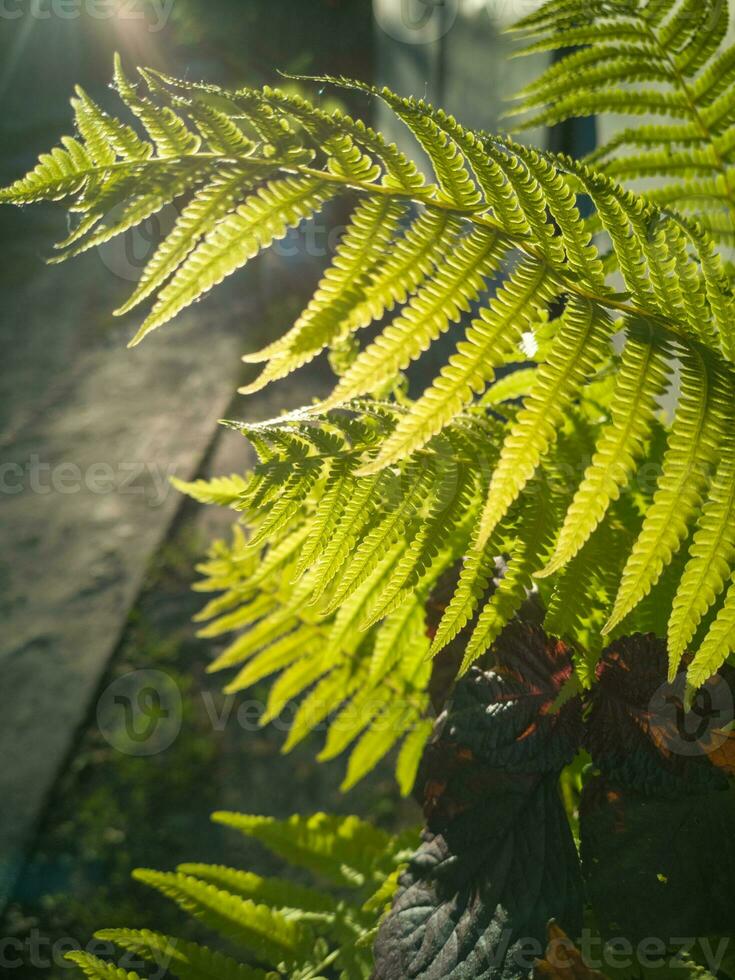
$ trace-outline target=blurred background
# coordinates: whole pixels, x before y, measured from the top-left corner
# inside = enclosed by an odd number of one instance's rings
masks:
[[[182,859],[239,864],[264,873],[278,868],[245,839],[234,849],[207,820],[215,807],[284,816],[297,811],[357,812],[389,827],[417,819],[413,808],[396,797],[389,763],[345,797],[338,793],[343,764],[317,765],[314,741],[283,757],[279,726],[259,729],[244,704],[224,698],[204,668],[217,649],[197,637],[191,618],[203,601],[190,591],[195,564],[214,536],[226,534],[232,515],[206,512],[181,501],[167,479],[241,470],[252,462],[245,440],[216,426],[222,416],[264,418],[309,400],[330,384],[325,361],[255,397],[233,399],[242,368],[239,355],[284,332],[310,294],[339,236],[340,214],[336,207],[258,259],[178,320],[131,352],[124,348],[135,329],[135,314],[116,321],[109,312],[130,292],[152,248],[176,217],[168,207],[139,229],[64,266],[46,264],[66,228],[64,214],[50,206],[0,210],[2,245],[0,494],[2,631],[0,657],[0,973],[27,978],[69,976],[63,952],[87,944],[95,928],[122,925],[179,929],[179,916],[128,877],[133,866],[171,867]],[[280,83],[278,72],[350,75],[439,103],[468,125],[497,130],[503,101],[542,66],[527,59],[510,61],[511,43],[503,28],[536,5],[535,0],[136,0],[0,0],[0,178],[4,185],[22,174],[71,127],[70,95],[80,83],[106,108],[116,107],[109,85],[113,51],[119,51],[129,71],[139,64],[232,86]],[[153,745],[126,739],[120,712],[153,686],[166,721]],[[371,98],[315,89],[322,105],[338,100],[416,153],[407,138]],[[580,154],[594,146],[595,122],[587,120],[523,138]]]

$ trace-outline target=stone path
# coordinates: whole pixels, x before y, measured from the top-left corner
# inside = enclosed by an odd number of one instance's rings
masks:
[[[124,347],[132,325],[114,326],[108,312],[130,284],[116,282],[96,253],[65,266],[45,268],[39,260],[24,281],[4,289],[0,325],[4,369],[0,395],[3,423],[0,461],[1,607],[3,626],[0,645],[0,907],[7,898],[47,795],[73,746],[76,733],[90,710],[99,681],[114,649],[149,562],[166,533],[181,500],[167,482],[172,474],[189,479],[196,473],[236,387],[247,322],[253,318],[239,282],[237,291],[227,288],[131,352]],[[38,236],[39,250],[48,251],[49,239]]]

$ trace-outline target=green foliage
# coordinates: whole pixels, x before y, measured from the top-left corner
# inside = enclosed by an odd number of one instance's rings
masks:
[[[518,95],[519,104],[508,115],[522,115],[520,127],[556,123],[570,118],[611,113],[631,117],[652,114],[666,118],[663,123],[629,125],[595,150],[588,159],[609,176],[619,180],[659,178],[646,192],[647,199],[693,213],[715,239],[731,246],[735,241],[735,181],[733,124],[735,109],[732,81],[735,77],[735,47],[722,45],[728,26],[728,0],[576,0],[572,2],[549,2],[514,26],[523,40],[530,42],[519,52],[559,51],[558,59]]]
[[[234,813],[215,814],[215,820],[260,841],[274,853],[317,877],[341,888],[325,890],[224,867],[199,864],[183,864],[175,872],[135,871],[134,878],[159,892],[218,937],[222,950],[147,930],[104,929],[96,937],[113,944],[126,954],[125,961],[143,962],[153,968],[170,970],[181,980],[278,980],[285,977],[316,980],[328,969],[343,980],[365,980],[371,971],[370,935],[395,890],[398,871],[415,843],[415,834],[393,837],[355,817],[339,817],[321,814],[284,820]],[[68,956],[90,980],[141,980],[137,974],[81,951]]]
[[[171,200],[184,200],[179,219],[155,252],[123,312],[148,299],[153,304],[133,340],[135,344],[338,195],[354,203],[351,217],[313,299],[287,334],[244,359],[264,366],[247,392],[284,377],[328,348],[341,375],[323,403],[267,423],[238,425],[260,455],[254,473],[185,487],[200,500],[236,507],[244,526],[204,564],[202,590],[223,592],[203,612],[207,637],[236,633],[210,669],[239,669],[227,688],[233,692],[272,676],[265,722],[299,699],[286,748],[317,728],[326,728],[325,759],[352,747],[344,786],[350,786],[400,742],[401,787],[408,792],[427,727],[429,660],[475,618],[461,670],[487,651],[537,580],[551,626],[576,645],[581,681],[586,683],[605,634],[648,628],[651,608],[668,604],[672,673],[687,650],[694,653],[692,678],[702,683],[733,647],[731,582],[735,560],[729,529],[733,490],[731,429],[735,391],[732,280],[711,239],[711,211],[702,225],[663,206],[661,192],[636,194],[615,182],[628,173],[599,157],[588,165],[469,129],[424,102],[344,79],[323,79],[382,99],[408,127],[431,161],[435,180],[429,183],[401,151],[359,120],[276,88],[225,90],[142,70],[135,85],[116,60],[114,87],[143,132],[105,114],[82,91],[74,101],[78,135],[42,158],[35,170],[0,193],[2,201],[64,200],[82,217],[61,246],[61,259],[123,232]],[[538,49],[596,42],[565,57],[527,90],[524,107],[542,106],[543,121],[609,108],[681,110],[693,129],[730,91],[713,79],[733,57],[717,53],[726,12],[722,6],[705,40],[695,23],[715,13],[713,4],[551,1],[520,25]],[[401,372],[448,329],[457,337],[454,354],[419,398],[401,395]],[[456,566],[462,573],[434,637],[427,637],[424,607],[437,581]],[[661,425],[659,397],[679,377],[680,393],[673,423]],[[497,554],[508,555],[507,577],[489,598],[487,585]],[[641,494],[635,484],[638,466],[660,467],[653,493]],[[621,81],[655,80],[651,93],[612,88]],[[517,383],[496,373],[519,361],[528,364]],[[359,331],[386,318],[376,337],[360,347]],[[730,133],[723,108],[716,139]]]
[[[518,25],[531,50],[562,50],[562,56],[520,96],[524,124],[551,123],[594,113],[663,114],[671,123],[630,128],[581,162],[466,127],[426,102],[343,78],[315,79],[382,100],[404,124],[431,164],[431,177],[364,122],[277,88],[226,90],[141,69],[133,83],[116,60],[115,85],[130,121],[109,117],[80,90],[74,102],[77,135],[41,158],[35,169],[0,193],[0,202],[64,201],[79,221],[59,247],[61,260],[123,233],[174,200],[183,205],[177,222],[152,256],[123,312],[151,303],[132,342],[163,325],[261,252],[338,198],[351,214],[321,283],[290,330],[243,360],[263,367],[243,392],[256,392],[328,351],[338,379],[324,401],[262,423],[228,422],[252,442],[259,460],[251,473],[177,485],[200,501],[231,507],[239,514],[231,543],[217,542],[201,567],[200,591],[215,594],[201,612],[202,636],[224,639],[209,669],[234,671],[225,690],[235,693],[270,678],[264,723],[294,708],[286,750],[317,730],[326,732],[320,758],[347,755],[346,789],[395,748],[400,788],[411,791],[429,734],[433,672],[449,665],[449,684],[492,649],[525,604],[533,604],[555,654],[571,650],[572,665],[543,716],[551,726],[561,706],[589,704],[631,715],[632,742],[600,739],[588,748],[611,779],[634,776],[633,793],[645,786],[658,732],[646,728],[642,754],[636,741],[652,690],[626,708],[610,689],[634,676],[626,657],[659,686],[665,656],[672,677],[684,662],[690,683],[701,686],[735,650],[735,305],[733,267],[716,248],[735,244],[732,154],[735,150],[735,48],[723,48],[728,6],[721,0],[550,0]],[[344,888],[379,890],[377,899],[348,904],[333,895],[225,868],[185,865],[175,873],[139,872],[138,877],[282,976],[313,978],[333,965],[347,978],[367,976],[371,966],[360,945],[390,889],[400,844],[356,821],[217,815],[290,860]],[[150,954],[170,951],[181,977],[266,977],[250,966],[152,933],[115,932],[120,947]],[[416,400],[407,397],[403,372],[447,332],[454,343],[446,364]],[[561,833],[560,802],[551,783],[539,799]],[[75,953],[90,977],[122,977],[114,968]],[[514,734],[508,752],[523,755],[537,729],[527,725]],[[424,900],[424,865],[416,868],[421,914],[432,920],[435,900]],[[513,834],[519,828],[501,792],[492,796]],[[657,777],[687,782],[669,758]],[[478,809],[478,836],[489,842],[485,807]],[[521,833],[518,853],[528,860],[531,830]],[[667,392],[676,403],[671,420],[660,407]],[[656,652],[655,673],[634,659]],[[459,960],[457,978],[473,967]]]
[[[488,457],[483,470],[491,469],[494,437],[501,427],[477,410],[462,414],[417,456],[390,469],[359,476],[359,469],[406,416],[406,410],[387,402],[370,401],[316,414],[300,412],[259,424],[231,423],[252,439],[261,460],[245,483],[236,479],[178,486],[199,499],[233,505],[245,515],[247,533],[238,526],[231,544],[217,543],[200,570],[204,576],[197,588],[220,593],[200,614],[204,636],[220,636],[238,631],[211,665],[210,670],[239,669],[226,690],[234,693],[275,674],[262,722],[276,718],[294,698],[301,698],[284,748],[291,748],[315,729],[327,728],[321,758],[333,758],[352,744],[344,787],[353,785],[402,739],[398,763],[402,791],[410,791],[420,750],[431,726],[427,722],[430,664],[425,604],[438,577],[462,559],[486,491],[477,446],[485,444]]]

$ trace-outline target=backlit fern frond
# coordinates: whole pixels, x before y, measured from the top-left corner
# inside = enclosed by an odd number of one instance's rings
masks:
[[[231,546],[217,545],[201,569],[205,576],[198,589],[224,592],[199,618],[214,618],[200,633],[211,638],[245,629],[225,646],[209,669],[239,668],[227,691],[239,691],[268,676],[274,677],[262,722],[274,720],[294,698],[298,704],[284,749],[288,750],[315,730],[327,730],[321,758],[331,758],[351,747],[344,786],[353,785],[399,742],[403,745],[398,762],[402,790],[409,792],[422,745],[429,732],[427,687],[430,669],[425,603],[437,579],[463,556],[484,498],[484,483],[476,471],[478,440],[487,440],[487,469],[491,467],[492,435],[500,427],[479,415],[461,416],[417,457],[405,460],[393,474],[359,475],[360,463],[380,446],[380,435],[389,433],[403,413],[386,403],[366,402],[318,416],[297,413],[272,422],[238,426],[259,446],[261,461],[244,485],[228,481],[178,486],[201,500],[215,500],[243,511],[249,535],[236,534]]]
[[[716,364],[700,351],[681,352],[680,379],[681,392],[652,502],[646,512],[641,531],[633,546],[624,569],[614,609],[605,631],[609,631],[623,620],[659,579],[662,572],[679,550],[689,533],[691,522],[699,514],[720,450],[720,445],[730,425],[732,403],[728,395],[730,379],[719,374]]]
[[[209,634],[244,629],[215,660],[216,668],[239,667],[233,689],[276,674],[265,717],[273,717],[291,697],[303,702],[292,742],[327,721],[326,703],[376,695],[361,724],[326,739],[330,754],[354,742],[348,784],[424,719],[428,673],[420,609],[445,570],[461,566],[459,584],[431,646],[435,653],[480,612],[469,660],[490,644],[544,566],[551,590],[572,562],[584,561],[587,542],[619,525],[635,468],[648,462],[660,395],[681,367],[681,390],[653,494],[641,507],[634,536],[615,535],[620,583],[604,630],[619,629],[666,572],[695,529],[690,564],[672,601],[672,663],[693,639],[708,607],[717,618],[735,558],[709,535],[725,518],[703,502],[715,494],[714,468],[729,466],[731,406],[735,401],[735,300],[729,272],[703,225],[670,210],[670,189],[643,196],[621,186],[610,171],[469,129],[425,102],[343,79],[323,79],[381,98],[405,124],[432,162],[433,180],[368,126],[338,111],[327,113],[304,98],[271,88],[229,91],[145,71],[134,86],[116,66],[116,88],[146,133],[105,115],[83,94],[76,102],[78,136],[42,158],[36,170],[0,193],[3,202],[64,199],[82,218],[65,246],[73,252],[123,231],[168,200],[184,200],[180,217],[151,259],[128,306],[147,297],[153,305],[134,340],[169,320],[276,240],[339,197],[351,205],[350,218],[315,295],[290,331],[247,359],[264,365],[250,392],[285,376],[326,349],[347,350],[334,391],[321,404],[273,422],[240,426],[258,451],[259,463],[248,478],[190,488],[193,495],[240,509],[248,531],[208,563],[206,589],[223,590]],[[690,27],[712,4],[555,0],[525,22],[524,30],[582,45],[603,22],[614,40],[599,40],[597,67],[585,50],[570,54],[571,82],[561,60],[534,92],[550,92],[557,117],[585,103],[565,87],[589,84],[609,107],[665,108],[687,114],[686,86],[668,84],[671,72],[710,94],[729,98],[719,84],[704,85],[722,24],[705,40]],[[591,460],[572,475],[566,496],[553,495],[553,521],[538,535],[539,510],[530,503],[535,475],[546,479],[566,463],[560,440],[569,421],[595,415]],[[448,330],[456,344],[446,365],[416,400],[394,395],[401,372]],[[499,371],[526,363],[521,407],[483,395]],[[703,609],[688,600],[705,534],[716,568]],[[580,597],[579,615],[592,625],[610,596],[576,565],[578,579],[597,592]],[[508,576],[487,605],[485,588],[498,553],[509,555]],[[651,91],[607,90],[622,77],[655,82]],[[648,34],[641,41],[642,21],[671,48],[664,67]],[[378,332],[360,348],[358,331],[378,322]],[[602,401],[586,400],[586,389],[608,385]],[[614,350],[622,331],[625,339],[621,358]],[[639,46],[646,70],[633,66]]]
[[[373,965],[369,941],[377,918],[390,900],[397,884],[397,873],[415,841],[414,833],[392,836],[358,818],[333,816],[322,813],[285,820],[235,813],[217,813],[212,819],[259,841],[291,865],[307,869],[313,876],[329,884],[330,890],[301,885],[286,879],[264,878],[250,872],[206,864],[182,864],[174,873],[138,869],[133,877],[177,904],[189,917],[202,923],[223,944],[223,950],[144,929],[113,928],[100,931],[96,938],[125,952],[124,969],[83,951],[67,954],[89,980],[139,980],[139,974],[128,970],[131,961],[142,970],[169,971],[181,980],[275,980],[320,976],[332,966],[344,980],[367,980]]]
[[[622,487],[626,486],[637,461],[644,453],[652,422],[659,408],[657,399],[662,393],[668,379],[666,352],[658,348],[651,338],[636,335],[636,324],[630,324],[610,409],[610,422],[601,429],[591,464],[586,471],[568,510],[551,560],[543,571],[548,575],[567,564],[582,548],[607,511],[611,501],[618,498]]]
[[[732,246],[735,241],[735,105],[732,82],[735,78],[735,46],[723,45],[729,20],[726,0],[678,0],[667,4],[656,0],[613,0],[601,2],[549,0],[539,9],[514,26],[526,44],[520,54],[556,50],[561,56],[518,95],[519,105],[510,115],[523,114],[522,126],[557,123],[570,118],[613,113],[617,116],[638,117],[644,113],[665,117],[664,123],[629,125],[590,155],[589,160],[619,181],[658,177],[649,194],[651,199],[693,211],[714,237]]]

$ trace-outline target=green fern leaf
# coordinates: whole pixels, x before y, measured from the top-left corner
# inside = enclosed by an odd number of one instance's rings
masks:
[[[155,889],[224,938],[253,951],[257,957],[275,965],[284,960],[293,964],[309,952],[311,941],[310,933],[300,924],[269,908],[184,874],[137,869],[132,875],[135,879]]]
[[[721,48],[728,28],[727,9],[716,0],[680,0],[662,5],[592,4],[574,11],[553,0],[544,5],[545,15],[535,20],[525,17],[517,27],[533,42],[520,53],[556,50],[562,55],[519,95],[520,105],[510,114],[523,114],[522,127],[607,112],[634,115],[644,112],[664,114],[677,121],[667,125],[631,127],[618,134],[589,157],[609,173],[625,179],[654,176],[676,181],[667,187],[644,191],[649,198],[659,200],[662,193],[679,194],[680,178],[699,173],[717,178],[711,183],[700,183],[699,211],[705,210],[704,223],[724,217],[731,225],[735,212],[735,185],[727,163],[730,140],[726,135],[732,127],[735,104],[729,83],[735,73],[735,46]],[[622,147],[650,147],[642,156],[611,155]],[[657,89],[641,89],[635,82],[657,81]],[[687,149],[677,150],[674,144],[683,144]]]
[[[424,748],[432,733],[434,722],[430,719],[426,719],[417,723],[405,738],[400,750],[396,767],[396,777],[401,794],[406,797],[411,793],[416,779],[418,768]]]
[[[362,472],[375,472],[410,454],[424,445],[459,413],[494,378],[494,369],[505,361],[518,349],[522,336],[534,319],[542,318],[546,305],[558,290],[543,264],[527,262],[519,266],[499,290],[494,299],[467,328],[465,338],[433,384],[399,423],[394,432],[386,439],[377,458]]]
[[[351,496],[346,503],[340,520],[319,559],[310,571],[308,577],[312,592],[312,603],[317,602],[334,578],[344,566],[346,560],[351,553],[357,541],[361,539],[364,530],[371,520],[379,503],[379,498],[385,478],[378,474],[378,477],[367,477],[356,480]]]
[[[627,561],[613,612],[603,632],[610,633],[650,590],[687,536],[689,524],[700,508],[710,469],[716,460],[716,448],[726,427],[729,414],[729,385],[714,367],[713,362],[699,352],[681,350],[680,397],[663,462],[657,489],[641,530]]]
[[[158,967],[173,968],[179,980],[271,980],[274,974],[267,974],[262,970],[241,964],[222,954],[200,945],[147,930],[108,929],[98,931],[95,937],[104,942],[111,942],[121,948],[145,959]]]
[[[412,708],[396,701],[389,705],[373,719],[367,732],[362,736],[350,755],[346,775],[340,787],[344,793],[351,788],[376,766],[379,761],[393,748],[403,735],[413,714]]]
[[[735,649],[735,588],[731,577],[724,601],[688,668],[687,680],[694,688],[698,688],[713,676]]]
[[[298,815],[283,821],[270,817],[220,812],[213,815],[214,820],[260,841],[272,851],[296,866],[304,867],[318,875],[325,875],[338,884],[354,886],[372,878],[390,854],[390,837],[379,829],[353,816],[341,817],[318,813],[309,817]]]
[[[171,478],[172,485],[181,492],[186,494],[201,503],[230,507],[237,507],[248,486],[248,481],[237,474],[233,474],[228,477],[221,476],[208,480],[199,480],[192,482],[188,482],[175,478]]]
[[[480,196],[467,168],[465,159],[458,145],[447,132],[425,109],[424,101],[411,98],[401,98],[387,88],[377,89],[357,83],[350,83],[352,87],[361,88],[379,96],[414,135],[429,157],[435,172],[440,190],[436,198],[461,208],[471,208],[479,202]]]
[[[343,335],[345,322],[364,295],[363,282],[378,263],[383,253],[389,248],[405,206],[386,197],[361,202],[354,211],[347,229],[338,247],[333,264],[327,271],[310,303],[289,332],[279,340],[258,354],[244,356],[246,361],[260,360],[266,357],[271,361],[256,381],[240,390],[247,394],[258,390],[271,381],[285,376],[309,361],[336,339]]]
[[[443,615],[433,639],[429,654],[433,657],[452,641],[464,628],[470,620],[481,598],[487,590],[490,581],[496,571],[496,552],[491,546],[492,539],[484,549],[474,549],[465,557],[460,573],[459,582]]]
[[[477,299],[484,284],[484,278],[493,274],[506,248],[493,233],[475,229],[462,243],[451,256],[447,256],[445,266],[437,271],[435,280],[416,293],[402,312],[369,347],[363,351],[337,385],[332,395],[323,403],[322,408],[327,409],[382,386],[422,353],[428,346],[469,308],[469,303]]]
[[[238,665],[260,650],[287,635],[298,622],[293,613],[288,607],[282,608],[273,603],[274,613],[261,619],[225,649],[208,667],[208,672],[214,672]],[[267,596],[267,601],[273,602],[272,598]],[[260,611],[260,607],[256,612],[256,616]]]
[[[189,305],[275,240],[284,237],[288,230],[319,209],[335,190],[317,178],[285,178],[270,182],[214,228],[179,267],[171,280],[161,291],[152,311],[130,343],[135,346],[148,333],[174,317],[179,311]]]
[[[563,316],[563,322],[556,335],[547,362],[539,367],[537,382],[504,442],[498,465],[492,476],[486,505],[478,526],[477,547],[482,548],[534,472],[543,455],[556,438],[556,431],[563,418],[564,411],[576,396],[582,383],[588,379],[595,367],[604,357],[611,332],[609,319],[591,304],[572,300]]]
[[[116,316],[124,314],[153,293],[175,272],[200,239],[214,228],[221,219],[241,201],[252,187],[253,181],[247,174],[235,168],[216,175],[211,182],[197,192],[180,214],[172,230],[151,258],[144,269],[136,289],[127,301],[115,311]]]
[[[373,722],[375,718],[386,705],[386,694],[376,693],[376,687],[363,677],[363,683],[348,702],[336,715],[329,728],[324,746],[316,758],[320,761],[328,761],[342,754]]]
[[[348,594],[355,591],[385,555],[390,547],[401,537],[423,503],[433,483],[434,469],[430,461],[408,467],[400,485],[390,489],[389,493],[395,492],[398,496],[396,504],[363,538],[352,556],[349,568],[345,570],[323,613],[328,614],[342,604]]]
[[[505,402],[523,398],[530,394],[536,379],[537,367],[527,367],[513,370],[491,385],[481,397],[479,404],[492,407],[501,405]]]
[[[221,889],[278,910],[289,909],[294,913],[290,918],[297,920],[299,912],[334,914],[337,904],[331,895],[287,880],[272,877],[264,878],[251,872],[238,870],[222,866],[197,863],[185,863],[177,867],[178,873],[207,882]]]
[[[362,328],[379,319],[397,304],[402,304],[428,278],[433,274],[435,268],[454,245],[461,227],[459,219],[446,211],[434,211],[429,208],[417,217],[403,237],[396,239],[390,252],[383,256],[379,266],[371,270],[368,284],[364,288],[363,298],[350,313],[348,320],[348,329],[353,330]]]
[[[439,459],[437,478],[434,482],[429,496],[430,502],[427,512],[421,517],[420,526],[380,592],[373,600],[367,617],[363,620],[362,628],[367,629],[425,589],[439,575],[444,564],[451,564],[458,553],[462,553],[468,543],[479,500],[477,491],[478,483],[473,468],[452,458],[452,443],[448,442],[447,456]],[[379,635],[373,660],[374,667],[380,660],[382,631]],[[489,456],[485,461],[489,467],[491,463]]]
[[[506,570],[493,593],[480,612],[473,630],[466,645],[460,669],[461,675],[491,647],[509,621],[516,615],[531,591],[534,575],[543,564],[553,539],[557,521],[549,488],[543,484],[527,499],[521,519],[519,533],[512,545]]]
[[[201,144],[200,137],[189,131],[183,121],[167,106],[160,107],[154,105],[147,99],[138,95],[135,88],[125,76],[120,57],[116,53],[114,64],[114,78],[115,86],[121,98],[132,111],[142,122],[156,147],[158,155],[162,157],[172,157],[183,156],[197,151]]]
[[[234,694],[251,686],[258,681],[290,666],[297,660],[313,656],[318,652],[323,641],[323,636],[320,631],[307,628],[298,628],[268,643],[259,653],[251,654],[246,664],[224,688],[225,694]]]
[[[137,973],[119,968],[113,964],[107,963],[88,953],[80,951],[76,951],[65,954],[65,959],[79,967],[86,977],[90,980],[144,980]]]
[[[700,515],[690,550],[690,558],[686,566],[674,601],[668,628],[668,645],[671,676],[675,674],[681,659],[706,611],[711,607],[729,579],[735,566],[735,444],[729,439],[721,449],[721,461],[708,490],[708,496]]]
[[[665,388],[668,378],[666,350],[657,347],[645,325],[628,324],[629,334],[616,382],[609,424],[602,429],[591,464],[588,468],[568,510],[552,557],[541,574],[547,576],[558,570],[577,554],[604,516],[611,502],[617,498],[633,471],[637,459],[643,454],[654,416],[658,408],[657,400]]]
[[[288,736],[283,746],[283,752],[289,752],[327,719],[343,702],[351,697],[359,685],[360,679],[348,665],[344,667],[336,667],[313,687],[309,693],[301,700],[289,729]]]

